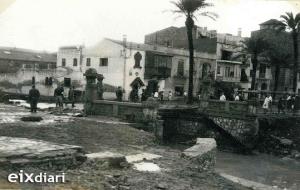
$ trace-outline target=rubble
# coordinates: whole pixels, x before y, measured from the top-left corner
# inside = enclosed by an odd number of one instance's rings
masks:
[[[43,120],[44,119],[40,116],[24,116],[26,117],[22,117],[21,120],[25,122],[39,122]]]
[[[114,167],[121,168],[125,166],[127,162],[125,156],[121,154],[117,153],[114,153],[107,151],[103,152],[101,152],[88,154],[86,155],[88,159],[88,160],[103,163],[108,163],[109,166]]]
[[[197,138],[197,140],[196,145],[193,146],[187,149],[182,153],[182,157],[188,160],[189,161],[188,166],[189,168],[198,170],[202,171],[206,171],[213,170],[216,162],[216,147],[217,147],[215,139],[211,138]]]

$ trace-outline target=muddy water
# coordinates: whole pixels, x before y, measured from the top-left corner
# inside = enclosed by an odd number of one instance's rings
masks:
[[[288,159],[284,159],[265,154],[251,155],[242,155],[230,153],[218,152],[217,157],[216,171],[221,173],[225,173],[234,176],[257,182],[268,185],[272,186],[276,186],[283,189],[300,190],[300,162],[298,161]]]

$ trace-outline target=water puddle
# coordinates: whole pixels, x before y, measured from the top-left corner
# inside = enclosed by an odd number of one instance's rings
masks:
[[[135,163],[133,166],[134,169],[139,171],[150,172],[159,172],[161,171],[160,167],[156,164],[147,162],[141,162],[139,163]]]

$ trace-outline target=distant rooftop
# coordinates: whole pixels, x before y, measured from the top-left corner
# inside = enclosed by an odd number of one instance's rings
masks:
[[[6,47],[0,47],[0,59],[18,60],[27,61],[46,62],[56,62],[57,57],[56,53],[50,53],[42,51],[38,51],[27,49],[18,48]]]
[[[269,20],[264,22],[259,25],[281,25],[282,24],[279,20],[275,19],[271,19]]]
[[[183,49],[167,47],[159,45],[152,45],[140,43],[130,42],[126,42],[126,47],[129,48],[137,50],[145,51],[149,51],[154,52],[165,55],[170,56],[176,55],[189,56],[189,53],[187,49],[181,48]],[[195,52],[195,57],[208,58],[214,59],[215,57],[215,53],[209,54],[206,52]],[[105,38],[105,39],[123,46],[124,42],[120,40],[115,40],[107,38]]]

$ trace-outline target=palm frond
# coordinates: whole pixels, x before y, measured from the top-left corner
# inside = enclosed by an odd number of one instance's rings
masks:
[[[211,12],[210,12],[206,11],[208,12],[203,12],[199,13],[199,16],[203,16],[211,18],[212,20],[216,20],[218,18],[218,14]]]

